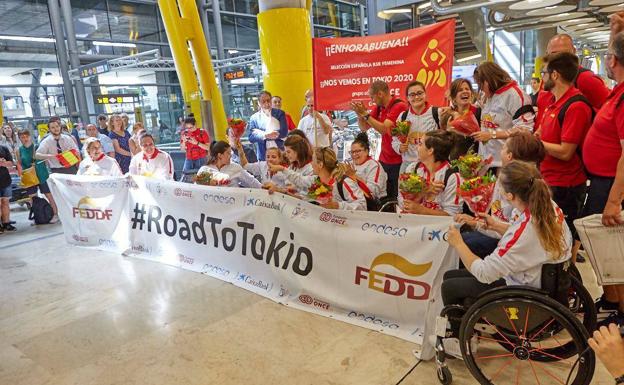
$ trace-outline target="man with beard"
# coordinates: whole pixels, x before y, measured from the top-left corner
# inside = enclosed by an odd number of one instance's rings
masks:
[[[549,92],[548,104],[544,111],[541,129],[541,139],[546,151],[546,156],[540,164],[540,170],[547,184],[551,187],[553,199],[561,209],[574,238],[574,244],[571,257],[575,260],[580,243],[573,221],[579,217],[585,199],[587,177],[585,173],[580,151],[583,141],[592,122],[593,112],[592,105],[573,84],[579,67],[578,57],[568,51],[549,55],[544,58],[545,65],[542,72],[544,90]]]
[[[617,83],[604,104],[598,112],[588,133],[583,148],[583,158],[590,181],[587,199],[582,216],[594,214],[602,214],[602,223],[606,226],[614,226],[624,224],[624,219],[621,214],[622,206],[624,199],[624,32],[615,33],[615,28],[612,33],[613,39],[605,56],[605,67],[608,77]],[[599,313],[611,312],[610,316],[600,323],[599,326],[614,323],[624,326],[624,285],[603,285],[604,294],[595,305]],[[612,19],[612,28],[616,26]]]
[[[72,137],[66,134],[62,133],[60,117],[50,117],[48,124],[50,135],[47,135],[42,141],[37,149],[35,156],[36,159],[45,160],[47,161],[52,173],[72,174],[76,174],[78,170],[78,163],[72,166],[66,167],[58,160],[57,156],[62,153],[71,150],[75,150],[78,155],[78,148],[76,143]]]

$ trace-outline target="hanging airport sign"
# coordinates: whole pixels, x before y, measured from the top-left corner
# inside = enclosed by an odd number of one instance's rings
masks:
[[[93,63],[92,64],[79,67],[78,71],[80,78],[90,78],[90,77],[105,73],[110,71],[110,69],[107,61],[103,61],[99,62]]]
[[[429,102],[434,105],[446,105],[445,94],[451,80],[454,50],[455,20],[453,19],[423,27],[389,34],[360,37],[340,38],[313,38],[314,91],[316,110],[348,110],[350,101],[370,102],[368,90],[373,82],[379,80],[385,81],[389,85],[391,93],[398,96],[404,94],[405,88],[412,81],[419,81],[425,85]]]
[[[229,81],[237,79],[245,78],[247,75],[246,76],[246,71],[242,69],[239,70],[231,71],[224,72],[224,79]]]
[[[129,103],[140,103],[139,95],[137,94],[94,94],[94,100],[95,104],[104,105],[114,104]]]

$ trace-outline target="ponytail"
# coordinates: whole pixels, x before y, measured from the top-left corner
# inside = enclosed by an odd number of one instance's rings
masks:
[[[550,254],[554,260],[560,259],[565,253],[566,245],[564,240],[562,223],[558,220],[553,207],[550,189],[535,166],[530,163],[514,160],[501,169],[501,183],[504,190],[509,193],[513,194],[520,200],[527,205],[532,219],[532,223],[536,226],[538,237],[542,246],[546,252]]]
[[[218,156],[219,155],[225,153],[230,147],[230,146],[227,142],[223,141],[213,141],[210,147],[208,163],[207,164],[211,165],[216,164]]]
[[[339,164],[335,152],[329,147],[319,147],[315,149],[315,161],[321,164],[323,168],[331,174],[334,179],[339,180],[345,175],[346,168],[346,164]]]

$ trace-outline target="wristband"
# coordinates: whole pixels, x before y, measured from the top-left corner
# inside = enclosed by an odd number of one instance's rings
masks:
[[[364,114],[363,119],[366,121],[368,121],[369,117],[370,119],[370,115],[369,113],[365,115]]]

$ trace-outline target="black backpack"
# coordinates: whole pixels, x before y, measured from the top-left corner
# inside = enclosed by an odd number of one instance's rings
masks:
[[[592,114],[591,121],[593,122],[596,114],[594,108],[585,96],[580,94],[571,97],[563,104],[559,112],[557,117],[560,128],[563,126],[564,121],[567,111],[572,104],[578,102],[586,104],[590,109]],[[582,162],[582,150],[581,145],[578,145],[576,149],[577,154]]]
[[[436,125],[439,130],[440,128],[440,123],[438,107],[434,106],[432,106],[432,116]],[[406,121],[409,110],[406,111],[402,112],[399,116],[399,121]]]
[[[29,215],[29,220],[34,220],[35,224],[39,225],[44,224],[49,224],[53,217],[54,213],[52,207],[47,200],[36,196],[32,197],[32,203]]]

